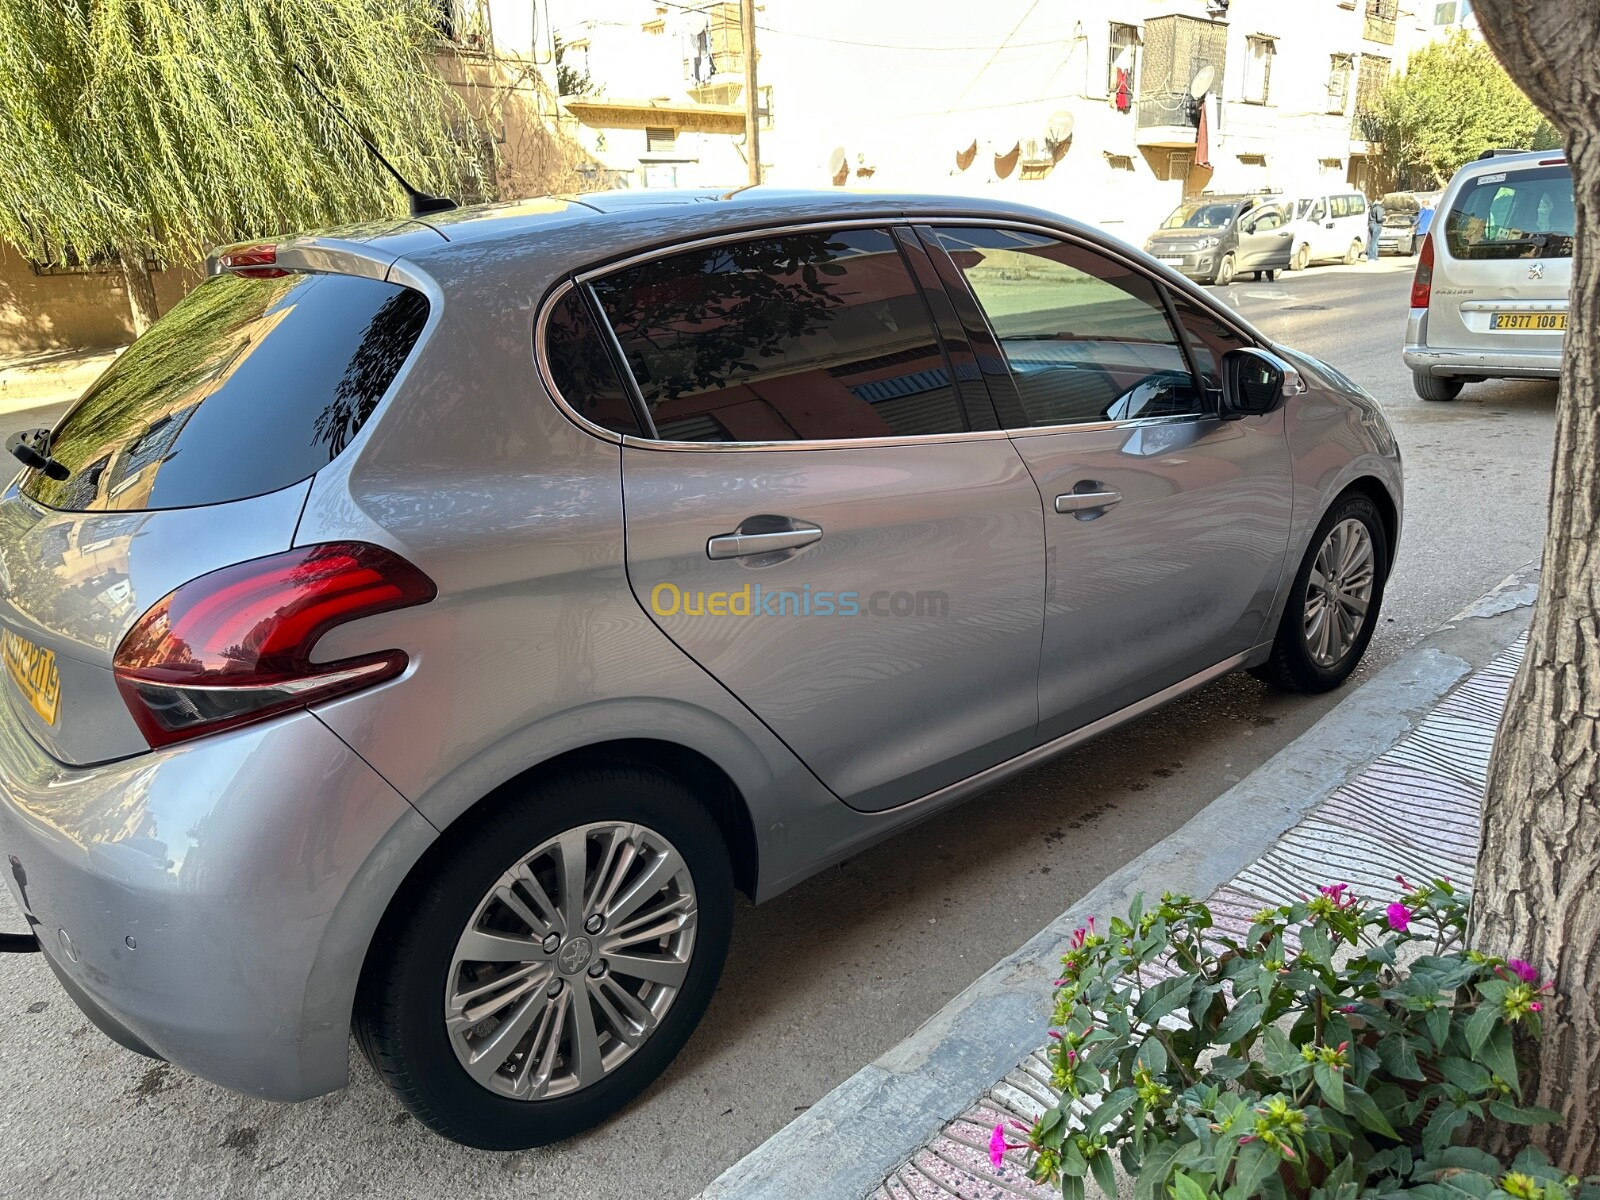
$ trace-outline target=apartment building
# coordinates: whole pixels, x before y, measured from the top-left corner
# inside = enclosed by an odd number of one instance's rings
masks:
[[[776,185],[940,191],[1003,197],[1053,208],[1138,240],[1188,193],[1273,188],[1295,193],[1348,183],[1373,189],[1372,151],[1361,116],[1374,92],[1416,47],[1468,19],[1469,0],[1129,0],[1110,7],[1085,0],[995,0],[979,5],[948,0],[763,0],[756,13],[763,180]],[[592,156],[603,183],[626,186],[738,186],[747,180],[743,146],[743,46],[736,3],[624,0],[594,5],[554,0],[553,18],[567,65],[587,82],[585,94],[562,99],[569,130]]]

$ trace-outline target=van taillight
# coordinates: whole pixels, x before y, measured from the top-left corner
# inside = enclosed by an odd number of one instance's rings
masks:
[[[1431,285],[1434,261],[1434,242],[1431,230],[1424,238],[1419,254],[1411,290],[1410,308],[1429,308],[1431,297]]]
[[[153,748],[300,708],[391,679],[403,671],[409,659],[402,650],[392,649],[330,662],[312,662],[311,655],[318,640],[334,626],[376,614],[429,602],[437,592],[428,576],[388,549],[365,543],[332,543],[304,547],[217,570],[180,586],[147,611],[122,640],[113,659],[116,682],[138,726]]]

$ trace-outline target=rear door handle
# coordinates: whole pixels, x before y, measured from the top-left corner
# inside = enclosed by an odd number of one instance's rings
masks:
[[[792,529],[766,532],[746,533],[734,532],[712,537],[707,541],[707,557],[713,560],[723,560],[802,548],[820,540],[824,534],[822,528],[809,524],[797,524]]]
[[[1056,496],[1054,509],[1059,513],[1073,513],[1104,509],[1116,504],[1122,499],[1121,493],[1114,490],[1102,490],[1098,491],[1076,491]]]

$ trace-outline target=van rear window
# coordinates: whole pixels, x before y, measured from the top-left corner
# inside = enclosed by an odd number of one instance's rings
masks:
[[[1575,223],[1572,175],[1568,166],[1548,167],[1486,174],[1464,185],[1445,221],[1444,228],[1449,254],[1457,259],[1571,258],[1573,251]]]
[[[277,278],[249,278],[224,274],[202,283],[123,353],[60,421],[48,452],[72,472],[62,481],[31,471],[22,491],[44,505],[63,510],[148,510],[212,504],[271,492],[305,479],[333,460],[367,420],[413,349],[429,314],[428,300],[415,290],[367,278],[339,275],[292,274]]]

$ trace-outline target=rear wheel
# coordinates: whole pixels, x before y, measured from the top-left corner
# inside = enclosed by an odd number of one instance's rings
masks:
[[[576,771],[506,799],[461,833],[448,833],[386,915],[363,974],[357,1002],[357,1034],[367,1057],[415,1117],[446,1138],[484,1149],[518,1149],[555,1142],[595,1125],[631,1101],[663,1071],[701,1020],[720,974],[731,928],[733,879],[718,826],[689,790],[676,781],[641,768],[625,767]]]
[[[1339,498],[1319,523],[1291,588],[1269,660],[1253,672],[1281,690],[1308,693],[1327,692],[1345,681],[1359,662],[1371,638],[1383,596],[1388,560],[1387,537],[1379,511],[1369,496],[1354,491]]]
[[[1420,372],[1413,372],[1414,391],[1422,399],[1428,401],[1453,401],[1460,395],[1464,383],[1458,379],[1435,376]]]
[[[1225,286],[1232,282],[1236,268],[1236,261],[1232,252],[1224,255],[1218,266],[1214,282],[1219,286]]]
[[[1311,261],[1310,249],[1308,244],[1302,243],[1296,250],[1290,264],[1290,269],[1298,271],[1306,270],[1309,266]]]

